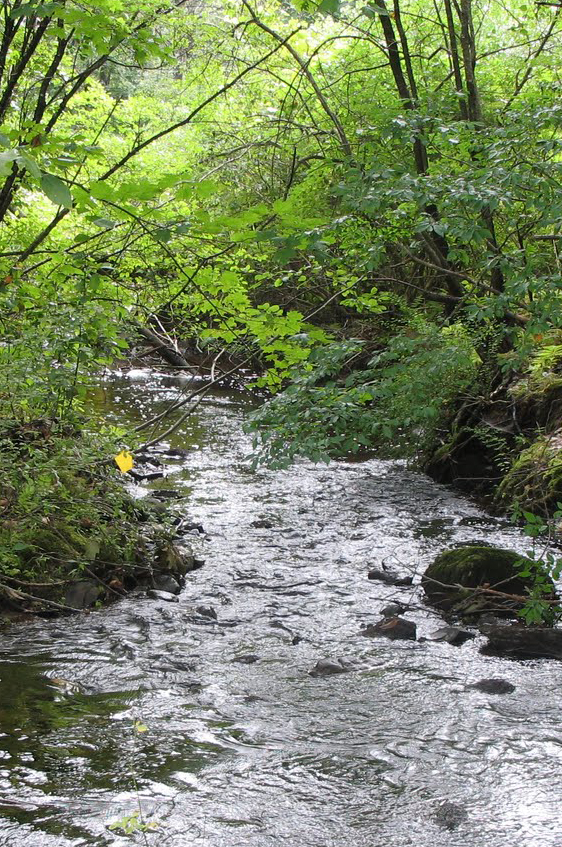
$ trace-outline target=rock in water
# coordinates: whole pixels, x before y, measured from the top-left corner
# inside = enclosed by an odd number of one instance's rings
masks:
[[[247,665],[253,664],[259,661],[260,657],[255,654],[245,654],[235,657],[231,661],[234,663],[246,664]]]
[[[309,673],[310,676],[315,677],[323,677],[348,672],[352,667],[350,663],[341,659],[321,659]]]
[[[468,686],[468,688],[473,688],[483,693],[495,695],[499,695],[511,693],[516,689],[515,685],[501,678],[486,678]]]
[[[490,655],[503,655],[521,659],[530,658],[544,658],[562,660],[562,630],[545,627],[529,627],[513,625],[505,626],[491,626],[485,631],[489,641],[482,647],[480,652]]]
[[[446,800],[439,804],[432,816],[436,824],[442,828],[451,831],[455,830],[467,817],[467,812],[465,808],[459,804]]]
[[[401,603],[397,603],[393,602],[381,609],[381,614],[386,618],[395,617],[399,616],[403,614],[407,611],[408,607]]]
[[[469,631],[453,626],[445,626],[432,633],[427,640],[439,642],[445,642],[455,646],[459,646],[467,641],[475,638],[475,634]]]
[[[101,591],[99,583],[93,580],[84,580],[71,584],[66,591],[65,598],[65,604],[75,609],[85,609],[93,605],[99,599]]]
[[[155,574],[153,580],[153,586],[155,590],[167,592],[173,594],[179,594],[181,589],[179,584],[175,578],[167,574]]]
[[[482,593],[476,595],[472,589],[498,586],[499,590],[508,594],[525,595],[533,580],[529,577],[520,577],[518,573],[528,567],[532,570],[536,568],[536,564],[514,551],[491,547],[474,545],[456,548],[441,553],[425,571],[421,583],[429,603],[442,610],[453,610],[464,615],[480,615],[492,606],[495,610],[502,602],[501,596]],[[554,593],[554,584],[547,578],[550,592]],[[513,610],[513,600],[506,605],[509,610]]]
[[[200,615],[209,619],[218,620],[218,616],[216,610],[211,606],[207,606],[201,605],[196,607],[195,611]]]
[[[398,587],[409,586],[412,584],[413,580],[412,576],[404,577],[400,577],[395,574],[386,571],[375,569],[371,569],[368,574],[368,579],[382,582],[385,584]]]
[[[159,571],[176,575],[183,576],[190,571],[195,569],[197,566],[192,552],[188,548],[180,550],[172,543],[166,542],[157,550],[155,560],[155,568]]]
[[[179,602],[177,596],[169,592],[151,589],[147,591],[147,596],[151,598],[168,602]]]
[[[369,637],[384,637],[395,640],[416,640],[416,624],[412,622],[399,617],[384,618],[384,619],[375,624],[368,625],[365,629],[361,630],[360,634]]]

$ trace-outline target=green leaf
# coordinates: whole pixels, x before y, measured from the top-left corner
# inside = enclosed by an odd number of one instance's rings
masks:
[[[0,154],[0,176],[7,176],[11,171],[13,163],[18,157],[19,153],[18,149],[11,149],[13,150],[8,150]]]
[[[41,172],[35,160],[26,154],[20,151],[17,159],[18,163],[22,164],[29,173],[34,177],[39,180],[41,179]]]
[[[103,218],[96,218],[91,222],[96,226],[100,228],[108,230],[112,229],[116,226],[115,222],[109,219]]]
[[[58,206],[62,206],[67,209],[72,209],[73,198],[70,191],[64,182],[57,177],[51,174],[44,173],[41,179],[41,188],[51,202]]]
[[[45,17],[50,15],[57,9],[57,5],[53,3],[40,4],[26,3],[28,4],[23,4],[12,10],[9,15],[10,18],[15,19],[23,17],[29,17],[33,16],[38,17]]]
[[[155,240],[161,243],[166,243],[170,241],[172,234],[170,230],[164,228],[152,232],[152,235]]]
[[[322,0],[317,8],[320,13],[335,15],[339,14],[340,8],[340,0]]]
[[[195,192],[197,197],[201,199],[206,199],[210,197],[224,189],[224,185],[211,180],[203,180],[195,185]]]
[[[389,11],[375,4],[370,4],[370,5],[363,7],[362,11],[365,16],[370,18],[374,18],[380,15],[385,16],[389,16]]]

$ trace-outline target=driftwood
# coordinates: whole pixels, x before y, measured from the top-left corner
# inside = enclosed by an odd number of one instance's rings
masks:
[[[152,344],[154,349],[149,352],[157,352],[166,362],[176,368],[192,370],[194,369],[176,347],[173,346],[170,339],[158,334],[147,326],[135,322],[135,326],[140,335],[142,336]]]

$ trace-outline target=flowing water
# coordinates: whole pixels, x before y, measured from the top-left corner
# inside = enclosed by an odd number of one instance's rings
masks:
[[[440,643],[399,642],[362,637],[360,627],[379,618],[379,609],[390,599],[406,600],[422,637],[441,626],[440,618],[422,605],[417,578],[437,551],[458,542],[483,540],[526,551],[526,540],[504,520],[489,517],[473,504],[394,461],[335,462],[328,467],[301,462],[288,470],[250,472],[246,459],[251,444],[241,429],[249,404],[243,393],[225,392],[210,396],[170,445],[188,450],[186,457],[162,456],[167,477],[148,486],[176,490],[172,509],[206,528],[188,538],[207,565],[190,575],[177,605],[136,595],[101,611],[71,618],[14,625],[0,637],[0,846],[66,847],[138,844],[208,847],[409,847],[562,847],[562,664],[549,661],[517,662],[479,655],[480,638],[459,648]],[[178,397],[181,381],[148,371],[109,375],[95,391],[95,402],[108,420],[132,425]],[[367,580],[368,568],[385,563],[403,574],[414,573],[414,588],[396,590]],[[350,673],[313,679],[308,672],[319,659],[340,657],[354,663]],[[466,686],[484,677],[503,677],[516,685],[514,694],[488,696]],[[108,826],[136,815],[155,830],[127,835]],[[214,607],[217,621],[194,611],[200,605]]]

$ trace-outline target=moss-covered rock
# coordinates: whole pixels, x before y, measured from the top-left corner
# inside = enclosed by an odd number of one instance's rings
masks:
[[[533,583],[532,577],[523,577],[518,574],[528,568],[532,571],[538,566],[527,558],[511,550],[486,546],[466,546],[446,551],[438,555],[434,561],[426,570],[422,578],[422,585],[429,603],[445,611],[449,610],[467,616],[478,615],[492,607],[496,610],[501,605],[506,612],[514,612],[522,607],[524,601],[510,600],[499,595],[488,595],[484,592],[478,592],[479,588],[487,587],[509,595],[520,597],[526,596]],[[554,585],[549,581],[553,593]]]
[[[497,502],[506,506],[515,502],[522,508],[545,516],[557,508],[556,504],[562,500],[562,431],[558,431],[549,437],[541,436],[521,452],[512,464],[498,488],[496,498]]]

